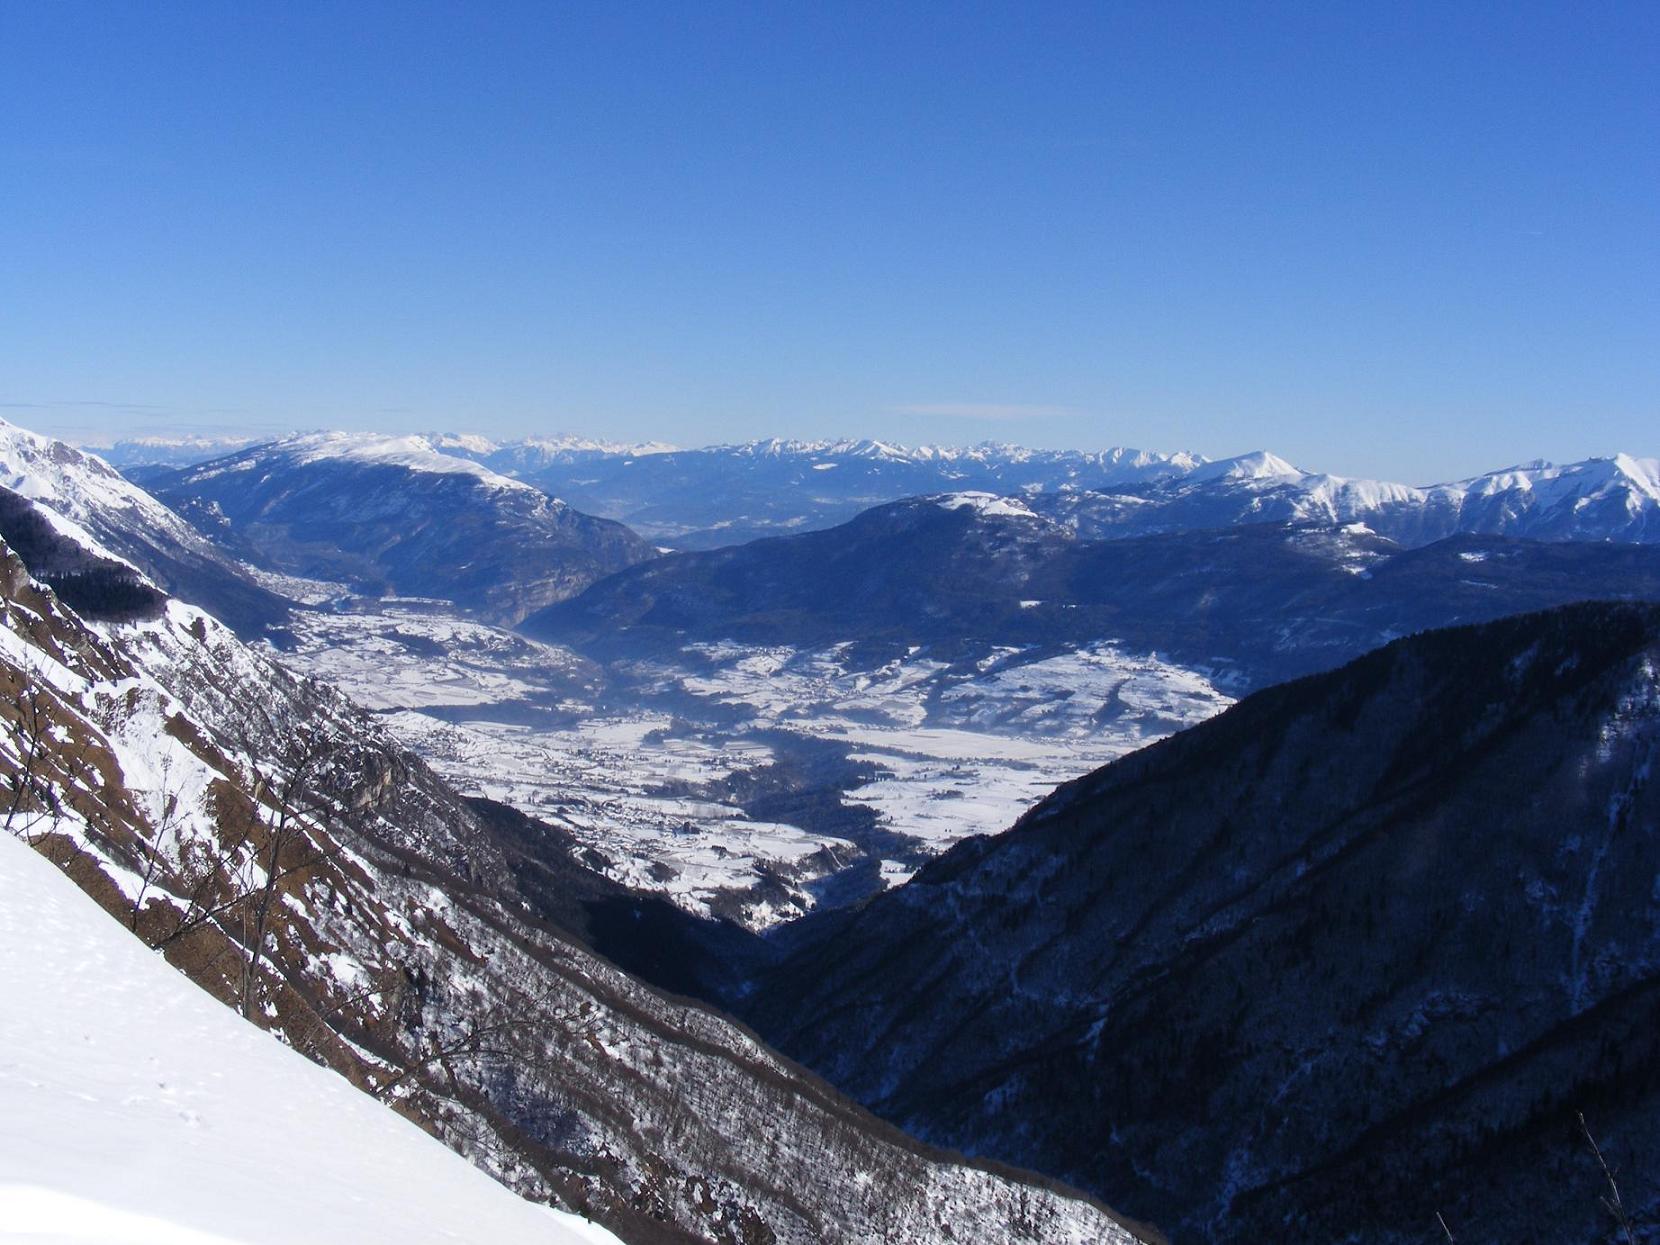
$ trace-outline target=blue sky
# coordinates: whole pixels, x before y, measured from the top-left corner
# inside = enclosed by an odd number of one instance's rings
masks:
[[[60,434],[323,427],[583,433],[694,444],[774,434],[1195,449],[1215,456],[1265,445],[1309,467],[1427,482],[1527,458],[1660,450],[1660,4],[1335,4],[88,4],[0,0],[0,416]]]

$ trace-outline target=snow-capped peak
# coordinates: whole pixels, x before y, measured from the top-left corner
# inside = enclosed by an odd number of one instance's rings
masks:
[[[1307,474],[1284,459],[1268,451],[1260,450],[1237,456],[1208,462],[1197,466],[1185,477],[1188,482],[1197,483],[1224,479],[1246,481],[1281,480],[1299,480]]]
[[[1621,452],[1609,457],[1596,457],[1573,463],[1559,465],[1542,460],[1481,475],[1440,487],[1476,496],[1489,496],[1510,492],[1535,494],[1537,503],[1548,504],[1559,500],[1603,496],[1615,491],[1628,491],[1651,502],[1660,503],[1660,459],[1635,457]]]
[[[981,491],[966,491],[939,495],[929,499],[936,505],[947,510],[971,509],[983,517],[1016,517],[1036,520],[1040,518],[1019,499]]]
[[[410,471],[431,474],[471,476],[489,488],[536,491],[532,486],[498,473],[480,463],[456,454],[442,452],[428,436],[394,436],[374,433],[326,432],[299,435],[252,451],[256,456],[281,458],[297,464],[337,461],[405,468]],[[252,460],[240,456],[209,467],[200,473],[202,479],[231,470],[246,470]]]
[[[500,448],[509,449],[519,446],[550,453],[576,453],[631,457],[639,457],[676,452],[679,447],[673,444],[659,441],[633,442],[611,441],[569,434],[561,434],[548,437],[529,437],[517,442],[506,443]]]
[[[437,451],[461,450],[474,454],[487,455],[494,452],[500,447],[498,443],[478,434],[454,433],[425,433],[421,438]]]
[[[99,458],[62,442],[0,420],[0,485],[38,503],[82,527],[97,527],[96,519],[129,516],[136,522],[173,537],[194,538],[186,523]]]

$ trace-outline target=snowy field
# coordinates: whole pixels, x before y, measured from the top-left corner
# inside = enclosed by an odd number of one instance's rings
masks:
[[[364,1242],[573,1245],[617,1239],[587,1222],[520,1199],[398,1115],[236,1016],[147,949],[42,857],[14,838],[0,834],[0,1173],[0,1242],[63,1245],[354,1245]]]
[[[506,630],[456,618],[439,603],[380,601],[357,612],[343,609],[296,612],[292,629],[296,649],[279,655],[287,662],[347,689],[359,703],[374,710],[462,708],[513,703],[584,712],[600,688],[600,674],[594,666],[567,649],[541,644]]]
[[[369,609],[301,613],[293,626],[297,644],[282,660],[339,684],[360,702],[381,712],[405,741],[464,791],[487,796],[566,827],[597,854],[590,862],[623,883],[665,891],[693,912],[724,911],[757,928],[798,915],[817,902],[814,883],[866,854],[877,854],[883,883],[902,882],[922,860],[967,835],[1001,831],[1055,786],[1227,707],[1232,701],[1202,673],[1104,643],[1070,650],[989,649],[977,661],[948,663],[919,648],[873,668],[856,660],[849,644],[814,650],[717,644],[690,645],[673,661],[625,663],[608,672],[571,651],[420,607],[382,603]],[[797,744],[840,759],[832,793],[881,833],[879,847],[858,846],[838,821],[749,815],[757,785],[801,780]]]

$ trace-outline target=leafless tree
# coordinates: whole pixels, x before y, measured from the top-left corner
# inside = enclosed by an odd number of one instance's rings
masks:
[[[15,717],[11,726],[16,758],[5,778],[5,807],[0,829],[33,843],[56,827],[63,814],[58,794],[48,775],[51,755],[54,698],[38,668],[31,660],[15,668],[19,686],[14,699]]]
[[[503,1000],[470,1017],[456,1034],[443,1039],[431,1037],[426,1045],[413,1051],[402,1069],[372,1090],[375,1097],[385,1099],[399,1086],[411,1081],[422,1083],[431,1071],[440,1072],[452,1095],[459,1085],[458,1068],[463,1063],[494,1059],[524,1072],[547,1071],[557,1059],[544,1051],[551,1037],[548,1015]],[[554,1017],[558,1041],[592,1040],[600,1018],[584,1007],[559,1011]]]
[[[246,953],[240,993],[240,1009],[245,1018],[252,1015],[272,911],[283,882],[296,873],[315,867],[333,853],[322,849],[305,850],[311,846],[303,819],[304,813],[322,811],[327,803],[313,787],[330,751],[321,732],[295,732],[284,742],[274,775],[255,772],[253,791],[256,807],[267,795],[275,806],[262,853],[258,859],[258,881],[244,889],[246,897],[240,906],[243,945]],[[301,851],[301,861],[291,859],[295,850]]]
[[[456,1060],[481,1058],[492,1054],[505,1058],[513,1058],[515,1051],[511,1039],[514,1031],[523,1024],[504,1017],[469,1020],[459,1034],[447,1040],[431,1039],[426,1047],[417,1050],[398,1073],[375,1087],[372,1092],[375,1097],[384,1099],[403,1083],[420,1077],[431,1069],[440,1069],[452,1083],[456,1079],[453,1064]]]
[[[325,1009],[310,1008],[310,1000],[301,998],[310,1011],[310,1021],[303,1031],[293,1037],[292,1042],[295,1049],[311,1057],[319,1050],[325,1035],[336,1036],[332,1021],[348,1010],[376,998],[385,999],[385,1010],[396,1011],[406,983],[401,973],[395,968],[383,972],[367,986],[340,999]]]
[[[321,789],[320,779],[337,749],[328,735],[297,724],[283,730],[264,709],[252,705],[234,738],[248,766],[245,783],[263,834],[216,840],[210,850],[182,851],[174,871],[174,894],[184,902],[177,921],[151,944],[159,949],[176,943],[206,926],[215,926],[242,951],[236,1005],[245,1018],[254,1015],[273,919],[285,882],[328,861],[341,851],[326,835],[336,807]],[[147,880],[158,870],[159,832],[145,864]],[[163,797],[164,817],[177,804]]]
[[[1614,1221],[1626,1245],[1636,1245],[1635,1223],[1624,1205],[1615,1176],[1590,1130],[1584,1115],[1581,1111],[1577,1116],[1581,1132],[1597,1161],[1607,1185],[1608,1193],[1598,1198],[1601,1204]]]

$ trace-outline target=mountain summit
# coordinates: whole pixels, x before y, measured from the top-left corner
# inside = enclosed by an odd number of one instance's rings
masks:
[[[597,579],[654,556],[651,547],[621,524],[585,514],[527,484],[440,449],[426,438],[323,432],[270,443],[176,471],[147,477],[150,489],[228,549],[266,570],[339,583],[363,593],[442,599],[492,622],[511,624],[535,609],[571,596]]]

